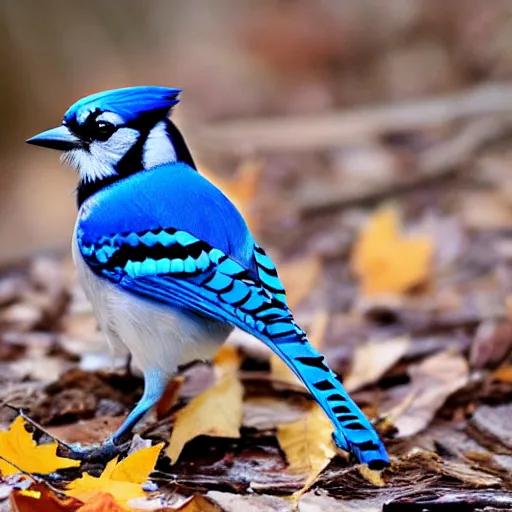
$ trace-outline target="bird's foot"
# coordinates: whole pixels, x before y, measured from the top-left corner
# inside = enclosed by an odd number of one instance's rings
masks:
[[[82,446],[79,444],[68,445],[67,447],[71,453],[67,456],[75,460],[88,461],[107,461],[112,459],[128,448],[129,443],[116,444],[112,439],[109,439],[100,445]]]

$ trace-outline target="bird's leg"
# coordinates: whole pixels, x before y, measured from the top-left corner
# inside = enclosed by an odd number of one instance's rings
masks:
[[[123,446],[136,423],[157,403],[162,396],[167,386],[168,379],[157,367],[144,372],[144,391],[140,400],[115,433],[111,436],[99,447],[88,447],[84,448],[75,446],[72,447],[72,454],[76,458],[84,460],[97,459],[108,459],[112,458],[122,450]]]

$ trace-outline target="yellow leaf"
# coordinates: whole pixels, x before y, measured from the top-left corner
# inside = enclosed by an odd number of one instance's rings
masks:
[[[356,467],[358,467],[359,473],[371,484],[377,487],[383,487],[386,485],[382,477],[382,471],[372,470],[365,464],[360,464]]]
[[[127,501],[137,498],[145,497],[147,493],[141,488],[141,483],[147,480],[155,465],[163,443],[139,450],[118,463],[117,458],[110,461],[105,468],[101,475],[97,477],[84,473],[82,477],[69,483],[65,494],[86,502],[98,494],[107,492],[112,495],[116,502],[124,507]]]
[[[270,359],[271,375],[272,379],[280,383],[284,383],[299,387],[303,387],[303,385],[295,374],[287,366],[278,355],[272,353]],[[329,314],[325,311],[320,311],[315,316],[312,323],[311,330],[308,338],[312,346],[319,349],[325,336],[329,320]]]
[[[207,179],[224,192],[238,209],[253,232],[258,231],[259,224],[258,219],[253,210],[254,206],[254,201],[257,191],[260,179],[262,167],[262,162],[259,160],[246,160],[239,167],[234,178],[227,179],[214,174],[206,168],[200,166],[200,171]]]
[[[160,452],[163,446],[163,442],[156,445],[141,449],[131,454],[115,465],[109,479],[120,481],[127,481],[141,484],[148,480],[150,474],[154,468]]]
[[[231,373],[226,375],[214,385],[196,397],[186,406],[177,413],[169,445],[166,452],[173,464],[177,461],[185,444],[196,437],[202,435],[218,437],[239,438],[243,412],[243,388],[237,376]]]
[[[368,296],[383,293],[403,294],[415,286],[424,283],[429,276],[431,262],[434,249],[434,244],[430,237],[424,236],[407,237],[400,233],[397,213],[394,209],[386,208],[376,212],[362,231],[356,241],[352,256],[351,265],[353,271],[360,281],[363,294]]]
[[[3,476],[19,473],[19,469],[8,463],[10,462],[16,466],[21,470],[28,473],[39,473],[44,474],[51,473],[60,469],[79,466],[81,462],[74,460],[60,457],[55,454],[59,443],[55,442],[47,444],[37,445],[32,436],[25,428],[25,423],[22,417],[18,415],[7,432],[0,432],[0,455],[3,457],[0,460],[0,474]]]
[[[331,422],[319,406],[315,403],[309,412],[302,418],[294,422],[279,425],[277,431],[277,439],[286,456],[289,466],[289,471],[296,474],[308,474],[307,479],[303,488],[295,494],[296,497],[304,493],[314,482],[323,469],[327,466],[337,452],[332,437],[334,428]]]

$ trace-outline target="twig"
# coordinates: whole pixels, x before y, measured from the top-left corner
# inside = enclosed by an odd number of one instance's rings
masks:
[[[196,128],[198,142],[206,149],[235,153],[250,153],[273,150],[290,151],[317,150],[357,143],[366,142],[388,133],[408,131],[428,128],[455,121],[493,114],[501,114],[512,113],[512,87],[504,84],[492,84],[448,96],[383,106],[348,110],[320,116],[275,118],[217,123],[203,128]]]
[[[395,197],[433,184],[448,178],[456,172],[479,151],[491,143],[501,138],[512,129],[512,117],[506,118],[491,118],[479,119],[471,123],[450,140],[426,151],[419,155],[417,162],[417,169],[413,176],[407,179],[393,180],[380,188],[372,188],[360,194],[347,194],[343,191],[336,191],[330,196],[303,202],[298,205],[302,216],[313,216],[330,212],[356,205],[360,206],[374,203],[390,197]]]
[[[18,413],[24,420],[38,430],[51,439],[72,452],[73,452],[73,448],[71,446],[55,437],[50,433],[43,427],[34,420],[29,417],[22,409],[14,406],[4,401],[0,406],[9,408],[14,411]]]

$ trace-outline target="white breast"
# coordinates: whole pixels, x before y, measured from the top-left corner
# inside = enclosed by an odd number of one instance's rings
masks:
[[[232,330],[230,326],[211,320],[211,321],[185,313],[177,308],[165,306],[140,298],[125,291],[105,279],[99,277],[90,270],[80,253],[74,232],[72,251],[79,279],[92,305],[101,329],[106,336],[113,350],[118,353],[132,353],[133,362],[143,371],[156,367],[170,377],[174,374],[178,366],[198,359],[203,360],[210,360]]]

